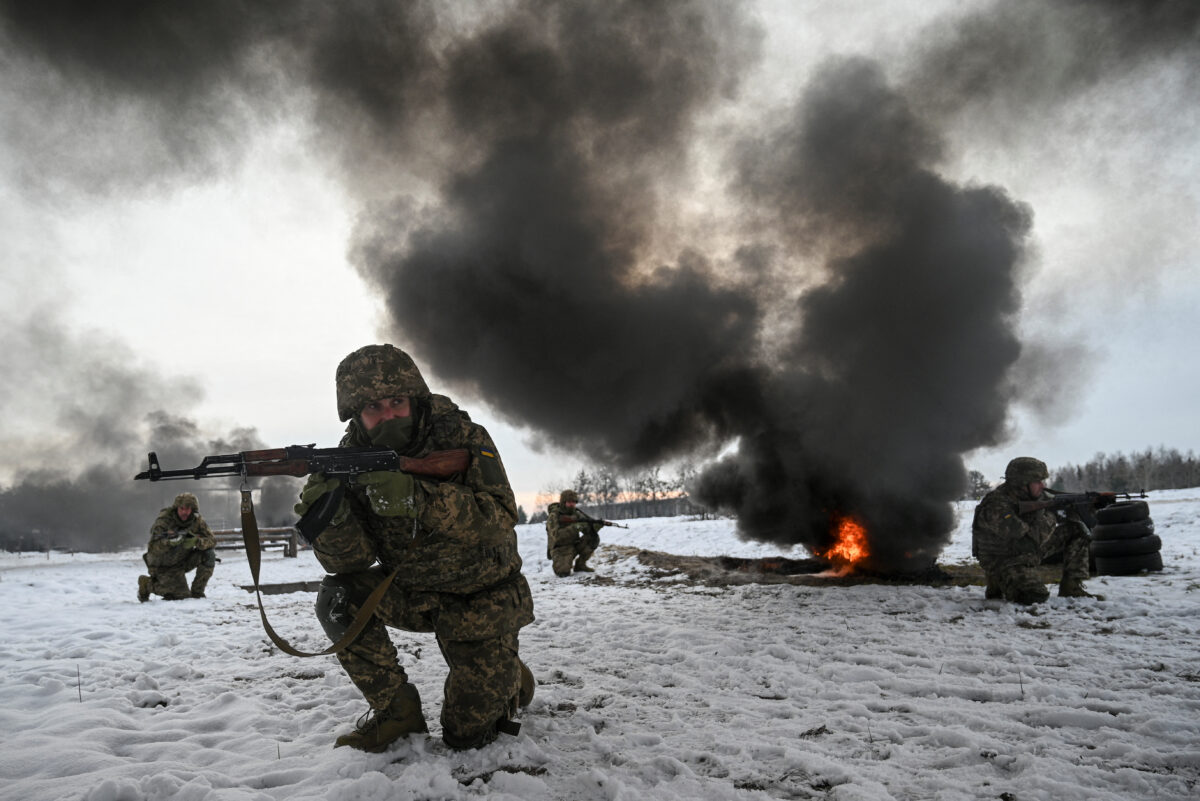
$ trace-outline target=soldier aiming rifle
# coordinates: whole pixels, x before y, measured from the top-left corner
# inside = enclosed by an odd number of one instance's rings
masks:
[[[599,545],[599,529],[605,526],[628,528],[610,521],[591,517],[577,508],[578,496],[574,490],[563,490],[557,503],[553,503],[548,507],[546,523],[548,541],[547,558],[551,560],[555,575],[566,578],[572,572],[595,572],[586,562]]]
[[[985,496],[975,510],[972,532],[972,552],[982,567],[987,581],[985,598],[1002,599],[1021,604],[1041,603],[1049,597],[1049,591],[1038,575],[1038,568],[1048,555],[1063,552],[1063,564],[1058,593],[1060,597],[1095,598],[1083,585],[1089,574],[1090,527],[1096,525],[1095,511],[1117,502],[1118,494],[1113,492],[1055,493],[1046,487],[1049,474],[1045,463],[1032,457],[1017,457],[1007,464],[1004,482]],[[1058,511],[1065,511],[1065,519],[1059,519]]]

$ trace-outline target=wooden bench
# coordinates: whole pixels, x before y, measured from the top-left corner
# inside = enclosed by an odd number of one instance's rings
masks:
[[[269,547],[282,546],[284,557],[297,557],[300,546],[300,540],[298,532],[294,527],[268,527],[259,529],[259,537],[261,549],[265,550]],[[212,532],[217,542],[216,549],[240,549],[245,547],[241,529],[220,529]]]

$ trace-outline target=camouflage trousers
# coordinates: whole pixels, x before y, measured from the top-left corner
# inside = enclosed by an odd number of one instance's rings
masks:
[[[572,534],[569,538],[561,536],[550,550],[550,557],[555,574],[560,577],[569,576],[577,559],[584,562],[594,553],[599,544],[599,537],[597,533],[589,530],[579,534]]]
[[[987,580],[988,597],[998,594],[1006,600],[1018,603],[1036,603],[1044,601],[1050,596],[1038,573],[1038,568],[1046,557],[1061,551],[1063,555],[1062,582],[1081,582],[1089,577],[1089,558],[1090,536],[1086,526],[1079,522],[1067,521],[1056,526],[1049,537],[1037,547],[1011,556],[979,558]]]
[[[214,548],[204,550],[193,550],[184,561],[169,568],[148,568],[151,581],[150,591],[168,600],[176,600],[188,598],[203,593],[215,569],[216,555]],[[196,571],[189,588],[186,574],[193,569]]]
[[[444,696],[440,719],[446,743],[457,748],[479,747],[494,740],[502,724],[516,715],[521,678],[518,635],[519,627],[532,618],[532,602],[525,579],[517,573],[517,580],[472,596],[407,590],[393,586],[385,595],[368,625],[349,647],[337,654],[340,664],[373,709],[384,709],[408,679],[386,627],[414,632],[433,632],[449,671],[444,684]],[[318,597],[317,614],[331,639],[348,625],[368,595],[387,574],[378,566],[363,572],[327,576]],[[344,601],[334,600],[330,612],[329,594],[340,595],[344,587]]]

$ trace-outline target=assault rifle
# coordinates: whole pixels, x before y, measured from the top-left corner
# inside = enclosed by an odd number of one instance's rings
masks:
[[[149,469],[136,475],[134,480],[158,480],[198,479],[223,476],[268,476],[281,475],[302,477],[319,471],[332,478],[349,479],[363,473],[379,471],[399,471],[435,478],[444,479],[466,470],[469,462],[468,449],[455,449],[431,452],[428,456],[418,458],[398,455],[393,449],[373,446],[337,448],[322,448],[295,445],[282,448],[242,452],[234,454],[206,456],[197,467],[188,469],[162,470],[155,452],[148,453]]]
[[[582,522],[586,522],[595,525],[597,528],[606,526],[610,526],[618,528],[628,529],[628,526],[615,523],[616,522],[591,517],[581,510],[577,509],[574,515],[559,514],[559,520],[560,524],[569,524],[582,521],[576,520],[576,515],[583,518]]]
[[[378,471],[398,471],[436,479],[445,479],[467,470],[469,463],[469,451],[465,448],[434,451],[422,458],[403,456],[386,447],[368,446],[337,448],[319,448],[295,445],[282,448],[242,452],[234,454],[206,456],[194,469],[162,470],[155,452],[149,452],[149,469],[136,475],[135,480],[162,480],[197,479],[225,476],[273,476],[282,475],[300,477],[319,472],[340,481],[336,489],[323,495],[299,520],[296,527],[311,545],[329,523],[339,508],[346,486],[356,475]]]
[[[1018,515],[1042,509],[1048,509],[1053,511],[1074,509],[1082,521],[1091,529],[1099,523],[1094,512],[1109,506],[1121,499],[1147,498],[1143,490],[1137,496],[1126,493],[1091,491],[1080,493],[1069,493],[1057,492],[1047,489],[1046,493],[1052,497],[1044,500],[1018,502]]]

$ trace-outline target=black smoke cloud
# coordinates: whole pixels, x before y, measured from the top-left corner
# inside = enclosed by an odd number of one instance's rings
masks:
[[[835,235],[840,250],[855,249],[827,264],[828,280],[803,294],[794,307],[795,330],[773,370],[764,377],[755,410],[735,416],[767,421],[760,431],[746,430],[736,453],[700,477],[695,491],[699,500],[736,511],[747,534],[787,545],[799,540],[820,553],[831,545],[831,531],[840,516],[853,514],[866,525],[877,569],[927,565],[937,555],[954,523],[947,502],[962,493],[964,472],[961,453],[999,441],[1015,391],[1006,378],[1021,349],[1011,327],[1020,302],[1016,281],[1031,213],[993,187],[955,187],[932,172],[941,145],[886,82],[879,66],[866,60],[843,60],[823,66],[785,124],[743,146],[737,191],[785,214],[788,231],[808,242]]]
[[[564,21],[537,30],[496,28],[454,51],[447,96],[468,142],[478,130],[497,132],[478,162],[451,175],[433,214],[406,226],[404,207],[363,223],[357,257],[367,276],[385,292],[399,332],[446,379],[486,396],[493,407],[519,421],[531,421],[554,442],[633,465],[700,450],[737,437],[739,452],[700,476],[696,498],[737,513],[741,530],[750,537],[826,550],[835,517],[853,512],[867,523],[880,568],[932,562],[953,525],[948,504],[963,488],[962,452],[999,441],[1014,392],[1005,377],[1021,351],[1011,326],[1020,304],[1015,282],[1030,214],[997,190],[956,188],[932,172],[943,146],[870,62],[849,60],[825,68],[781,129],[741,142],[733,155],[735,206],[769,222],[781,261],[802,262],[804,248],[843,254],[822,269],[823,284],[786,305],[808,273],[789,274],[757,240],[746,244],[759,258],[732,265],[688,250],[654,272],[638,270],[662,220],[655,189],[670,180],[695,132],[694,120],[719,98],[722,76],[694,72],[686,92],[665,65],[704,53],[703,63],[745,39],[722,40],[735,23],[683,28],[656,60],[623,57],[631,90],[591,83],[590,52],[573,44],[584,35]],[[661,120],[659,97],[672,95],[671,115]],[[604,51],[637,42],[627,31]],[[538,69],[498,69],[499,64],[536,64]],[[770,319],[775,337],[763,346]]]
[[[407,225],[408,199],[379,215],[364,220],[355,251],[362,271],[385,295],[399,334],[448,381],[472,388],[510,419],[531,422],[556,444],[629,465],[681,452],[715,431],[708,409],[730,372],[742,369],[742,354],[754,351],[758,308],[744,292],[715,280],[716,266],[700,253],[686,252],[655,270],[645,270],[643,261],[664,216],[655,209],[684,164],[699,112],[731,90],[735,75],[752,58],[757,37],[744,23],[697,3],[676,4],[535,4],[448,48],[443,95],[460,152],[479,154],[476,162],[447,176],[438,204]]]
[[[159,374],[139,364],[123,344],[92,334],[81,336],[69,334],[63,321],[44,314],[27,323],[2,326],[6,346],[0,353],[0,374],[15,378],[0,397],[0,412],[10,424],[2,442],[7,476],[0,494],[0,547],[32,549],[58,548],[108,552],[145,543],[153,517],[181,491],[192,491],[200,498],[201,512],[212,525],[236,526],[234,496],[230,493],[240,482],[220,479],[197,482],[135,482],[132,475],[146,468],[146,452],[155,449],[164,468],[193,467],[207,454],[228,453],[264,447],[251,427],[216,435],[179,413],[198,403],[203,391],[192,378]],[[254,483],[261,489],[256,507],[264,525],[290,525],[297,488],[295,479],[273,478]]]
[[[1014,328],[1021,308],[1018,273],[1027,251],[1032,212],[995,187],[956,185],[937,173],[946,144],[937,126],[964,108],[999,108],[1010,121],[1095,85],[1124,68],[1195,52],[1195,3],[1095,3],[987,3],[924,34],[898,83],[871,61],[841,58],[820,68],[781,124],[752,120],[712,125],[755,65],[761,34],[737,4],[516,2],[484,10],[423,3],[281,3],[259,12],[239,3],[124,3],[119,25],[89,3],[3,4],[6,35],[22,55],[60,77],[78,77],[95,98],[135,103],[158,152],[146,175],[194,175],[237,153],[237,125],[304,108],[310,111],[318,142],[363,202],[351,251],[361,272],[387,302],[393,334],[439,377],[559,446],[632,465],[715,450],[736,439],[738,449],[699,478],[696,495],[736,513],[746,536],[823,551],[833,518],[849,512],[865,519],[880,567],[928,563],[949,534],[951,501],[963,487],[962,453],[1004,440],[1009,407],[1033,384],[1040,404],[1057,357],[1043,348],[1027,361]],[[688,205],[699,165],[720,165],[730,211],[696,214]]]

